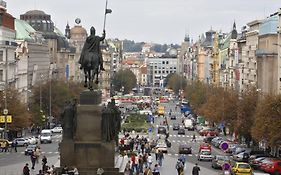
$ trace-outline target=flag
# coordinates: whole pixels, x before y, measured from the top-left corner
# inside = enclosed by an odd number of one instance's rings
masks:
[[[105,14],[109,14],[113,12],[112,11],[111,9],[106,9],[105,12]]]

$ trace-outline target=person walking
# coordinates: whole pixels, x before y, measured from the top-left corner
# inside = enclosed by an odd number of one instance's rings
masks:
[[[28,166],[28,163],[26,163],[23,169],[23,175],[30,175],[30,170]]]
[[[158,163],[160,167],[162,167],[162,163],[164,158],[164,155],[162,151],[160,150],[158,154]]]
[[[42,159],[42,171],[45,173],[47,170],[47,159],[45,155],[44,155]]]
[[[18,143],[16,139],[13,143],[14,151],[17,152],[17,149]]]
[[[199,175],[200,167],[199,168],[197,163],[196,163],[192,170],[192,175]]]
[[[184,169],[184,166],[181,160],[180,162],[180,159],[178,159],[176,165],[176,169],[178,173],[178,175],[181,175]]]
[[[30,169],[34,170],[35,168],[35,164],[37,159],[37,155],[36,157],[35,152],[33,152],[30,157],[31,158],[32,168]]]
[[[196,137],[194,133],[193,136],[192,141],[196,142]]]
[[[153,158],[149,152],[147,160],[148,164],[148,168],[152,169],[151,168],[152,162],[153,162]]]

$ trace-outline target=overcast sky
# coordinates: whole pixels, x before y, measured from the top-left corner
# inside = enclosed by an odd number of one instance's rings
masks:
[[[108,6],[113,12],[107,16],[106,31],[109,38],[129,39],[137,41],[154,42],[163,44],[180,43],[183,41],[185,33],[189,33],[191,37],[197,40],[199,35],[207,31],[212,27],[213,30],[221,30],[224,32],[229,32],[235,19],[239,32],[241,27],[251,21],[257,19],[262,19],[277,11],[281,6],[281,0],[108,0]],[[75,19],[80,18],[84,27],[89,31],[90,26],[95,26],[98,35],[102,33],[104,14],[105,0],[6,0],[8,12],[17,18],[27,11],[35,9],[42,10],[46,13],[52,15],[52,20],[63,33],[68,20],[71,27],[75,25]]]

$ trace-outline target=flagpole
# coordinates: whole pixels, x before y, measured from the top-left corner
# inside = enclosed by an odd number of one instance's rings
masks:
[[[106,0],[105,11],[104,18],[103,31],[105,31],[106,17],[106,12],[107,8],[108,0]]]

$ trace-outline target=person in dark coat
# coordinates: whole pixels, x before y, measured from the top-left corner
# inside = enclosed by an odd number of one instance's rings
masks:
[[[88,37],[87,38],[84,44],[79,61],[77,62],[82,65],[81,66],[80,69],[83,69],[84,67],[85,57],[89,56],[90,54],[88,53],[93,53],[95,58],[98,58],[99,60],[100,70],[105,71],[105,70],[103,67],[103,60],[101,51],[100,46],[100,42],[104,40],[105,38],[105,31],[104,29],[102,37],[96,36],[95,33],[96,31],[94,27],[91,27],[90,31],[91,35]]]
[[[196,163],[192,170],[192,175],[199,175],[200,170],[200,166],[199,168],[197,163]]]
[[[27,162],[23,169],[23,175],[30,175],[30,170],[28,166],[28,164]]]

